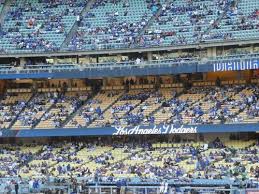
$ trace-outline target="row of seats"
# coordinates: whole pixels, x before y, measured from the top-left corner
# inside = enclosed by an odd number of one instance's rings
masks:
[[[256,84],[258,84],[259,83],[259,79],[253,79],[252,78],[251,83]]]
[[[235,84],[233,85],[242,84],[246,84],[247,83],[246,80],[230,80],[228,81],[221,81],[221,84],[224,85],[232,85]]]
[[[183,84],[181,83],[177,83],[179,84],[176,83],[174,84],[161,84],[161,88],[182,88],[183,86]]]
[[[193,86],[215,86],[215,82],[195,82],[194,81]]]
[[[118,90],[122,90],[125,88],[122,86],[104,86],[103,85],[102,90],[107,91]]]
[[[7,93],[30,93],[31,91],[31,89],[23,88],[19,89],[7,89]]]
[[[32,92],[32,89],[28,88],[21,88],[19,89],[7,89],[7,93],[28,93]],[[61,89],[61,88],[37,88],[37,92],[54,92],[59,91],[60,93]],[[71,87],[67,88],[67,91],[75,91],[73,92],[82,91],[91,91],[91,88],[89,87],[84,87],[78,88],[79,87],[74,88],[69,88]]]

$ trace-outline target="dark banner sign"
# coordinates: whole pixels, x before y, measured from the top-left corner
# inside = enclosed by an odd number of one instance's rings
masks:
[[[258,122],[253,124],[228,124],[206,125],[183,125],[179,126],[171,125],[164,125],[144,126],[138,125],[140,126],[128,127],[114,127],[92,128],[76,128],[66,129],[62,128],[50,129],[39,129],[19,130],[14,133],[10,133],[14,130],[6,130],[2,132],[2,137],[40,137],[63,136],[100,136],[107,135],[105,136],[120,135],[144,135],[148,134],[152,135],[153,134],[157,135],[170,134],[181,134],[202,133],[206,133],[217,132],[221,133],[230,132],[259,132],[259,126]]]

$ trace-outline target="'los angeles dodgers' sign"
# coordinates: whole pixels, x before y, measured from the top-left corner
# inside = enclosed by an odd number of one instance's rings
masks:
[[[193,127],[185,127],[182,125],[178,127],[176,127],[173,125],[163,125],[150,127],[140,126],[139,125],[131,128],[127,127],[115,127],[116,131],[117,130],[113,135],[126,135],[149,134],[170,134],[187,133],[197,133],[197,126]]]

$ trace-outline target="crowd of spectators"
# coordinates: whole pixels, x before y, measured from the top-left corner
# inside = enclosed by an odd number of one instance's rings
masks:
[[[52,109],[56,110],[54,111],[45,112],[41,119],[41,121],[46,121],[51,119],[55,128],[60,127],[61,127],[62,122],[78,109],[88,98],[88,97],[87,93],[85,96],[83,93],[78,94],[78,93],[73,96],[66,96],[66,95],[61,93],[56,100],[55,102],[55,99],[53,105]]]
[[[158,6],[156,1],[147,1],[146,4],[142,3],[138,5],[135,4],[134,1],[107,1],[101,0],[95,2],[92,6],[90,11],[84,15],[82,20],[79,25],[79,28],[73,36],[69,46],[69,50],[96,49],[107,49],[124,47],[130,47],[135,44],[135,39],[141,29],[145,27],[147,23],[150,18],[149,9],[153,11],[153,13],[156,12]],[[139,10],[138,6],[143,6],[143,9]],[[134,10],[133,5],[137,6]],[[147,12],[143,12],[144,9]],[[127,17],[132,17],[130,19]]]
[[[213,26],[213,31],[212,29],[210,33],[204,35],[203,38],[204,41],[227,40],[238,40],[243,38],[243,34],[244,32],[248,35],[246,36],[253,38],[257,36],[257,32],[252,30],[255,30],[259,28],[258,21],[258,17],[259,13],[257,8],[253,6],[250,7],[249,5],[242,3],[237,4],[236,2],[231,2],[231,6],[226,10],[226,14],[223,17],[220,22],[215,23]],[[256,1],[253,2],[251,2],[251,4],[255,3],[256,5]]]
[[[34,3],[30,2],[22,3],[19,1],[11,3],[11,8],[6,14],[5,21],[0,27],[0,35],[3,40],[1,50],[6,52],[10,49],[21,51],[27,50],[32,51],[56,51],[61,49],[72,50],[84,50],[127,48],[167,45],[180,45],[195,44],[201,41],[209,41],[241,39],[240,33],[248,29],[250,37],[256,36],[255,32],[249,31],[258,29],[258,18],[259,12],[255,7],[252,11],[243,4],[230,0],[217,0],[209,3],[202,0],[196,1],[191,0],[184,4],[179,1],[168,1],[146,0],[145,2],[137,3],[133,0],[99,0],[94,2],[91,6],[89,11],[82,14],[83,7],[86,7],[88,2],[80,0],[74,1],[38,1]],[[78,28],[73,35],[67,48],[59,48],[75,22]],[[4,47],[6,42],[12,45],[10,48]],[[142,35],[142,30],[145,30],[144,35]]]
[[[23,129],[38,128],[57,128],[69,123],[68,128],[97,127],[126,126],[146,125],[163,124],[163,123],[180,125],[185,124],[190,124],[194,125],[203,124],[236,123],[258,122],[259,113],[258,94],[258,86],[254,85],[233,85],[232,87],[226,86],[204,87],[192,87],[178,94],[175,90],[169,89],[153,90],[155,89],[137,90],[130,90],[124,93],[120,90],[116,91],[100,91],[95,97],[91,98],[88,92],[69,92],[65,91],[30,93],[7,93],[0,103],[0,120],[1,128]],[[163,93],[163,91],[170,95],[166,97]],[[73,112],[79,119],[74,117]],[[162,121],[160,117],[166,118]]]
[[[23,110],[26,105],[28,98],[27,98],[23,96],[20,97],[19,95],[15,94],[7,93],[3,98],[1,102],[0,103],[0,125],[2,129],[7,128],[9,128],[12,121],[13,122],[16,118],[18,114]]]
[[[30,127],[34,126],[39,122],[37,117],[35,116],[40,112],[46,112],[47,110],[46,104],[48,103],[53,104],[57,102],[58,97],[57,93],[52,93],[54,94],[48,93],[44,93],[46,94],[37,94],[37,96],[31,101],[27,104],[26,109],[26,110],[22,112],[19,116],[17,120],[21,122],[22,126],[30,126]]]
[[[58,91],[55,92],[35,93],[31,100],[23,106],[24,110],[16,114],[17,118],[12,128],[15,129],[28,129],[37,127],[42,125],[42,122],[47,121],[51,121],[51,124],[45,127],[55,128],[60,127],[63,122],[67,118],[79,108],[89,97],[89,93],[85,92],[72,92]]]
[[[72,118],[70,123],[71,125],[76,127],[77,128],[85,127],[89,126],[89,124],[96,120],[100,120],[104,119],[103,111],[104,112],[102,105],[103,101],[103,100],[99,98],[92,98],[87,101],[86,105],[81,108],[81,110],[78,115],[80,117],[84,120],[84,123],[81,123],[76,120],[77,119]],[[111,98],[115,97],[115,99],[120,96],[120,92],[113,91],[107,92],[100,91],[100,95],[105,95],[105,98]],[[97,126],[103,126],[103,124],[99,122]]]
[[[26,2],[26,3],[19,1],[11,3],[11,7],[6,14],[5,21],[2,25],[0,29],[2,39],[9,42],[9,44],[12,44],[12,48],[16,50],[43,51],[57,51],[62,43],[73,24],[70,20],[76,18],[80,14],[82,9],[87,5],[87,1],[58,1],[42,1],[41,0],[34,2]],[[53,34],[53,37],[48,36]],[[5,49],[10,49],[8,48],[2,48]]]
[[[223,1],[220,0],[208,3],[201,1],[188,1],[187,5],[179,1],[174,1],[167,4],[163,4],[162,11],[159,16],[156,17],[156,21],[148,28],[146,30],[145,34],[140,38],[139,43],[142,46],[151,46],[170,45],[180,45],[193,44],[197,43],[201,40],[202,36],[207,34],[207,29],[211,26],[215,24],[217,19],[223,11],[228,5],[231,1],[225,0]]]
[[[246,104],[246,113],[248,118],[252,118],[259,117],[259,99],[258,95],[250,95],[252,96],[248,96],[245,100]],[[254,90],[254,94],[258,94],[259,90],[259,88],[257,87],[253,88]]]
[[[171,113],[171,117],[166,123],[181,124],[202,124],[225,123],[242,123],[245,119],[250,118],[256,118],[258,115],[258,98],[257,93],[258,87],[256,86],[247,87],[243,86],[235,86],[233,87],[228,87],[206,88],[193,88],[196,90],[195,93],[205,93],[205,97],[197,101],[191,101],[191,99],[181,100],[180,98],[174,97],[169,100],[165,101],[162,106],[162,114],[166,112],[165,108],[170,107],[169,115]],[[190,120],[186,121],[183,119],[186,117],[191,118]],[[247,116],[243,117],[242,112],[246,112]]]
[[[29,181],[30,189],[39,189],[42,184],[51,182],[51,177],[57,179],[66,179],[75,178],[79,180],[83,179],[87,181],[113,183],[123,178],[129,181],[154,182],[160,182],[164,180],[170,181],[174,180],[190,183],[194,180],[205,179],[208,181],[213,180],[230,180],[236,183],[249,184],[259,176],[258,155],[258,142],[254,140],[249,141],[239,140],[241,147],[233,147],[230,140],[223,141],[218,137],[210,141],[200,142],[178,143],[168,144],[168,147],[156,146],[157,142],[153,142],[152,138],[146,142],[137,142],[137,140],[132,140],[128,142],[118,141],[111,142],[99,139],[82,141],[43,143],[16,146],[6,145],[1,147],[0,158],[1,163],[0,167],[1,177],[14,178],[19,177],[20,181],[26,177],[29,177]],[[33,151],[27,151],[33,148],[38,147]]]

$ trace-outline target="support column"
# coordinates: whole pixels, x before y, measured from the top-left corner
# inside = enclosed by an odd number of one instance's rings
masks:
[[[217,56],[216,47],[213,47],[212,50],[212,57],[216,57]]]
[[[108,81],[107,78],[103,78],[103,85],[104,87],[107,86]]]
[[[216,47],[212,47],[214,48],[207,48],[207,57],[210,57],[208,58],[212,57],[216,57],[216,53],[217,55],[216,51]]]
[[[117,57],[119,61],[117,62],[121,62],[122,60],[122,55],[120,54],[118,54]]]
[[[206,81],[207,79],[207,73],[203,73],[203,81]]]
[[[32,85],[32,92],[37,91],[38,91],[38,87],[37,82],[36,80],[33,80]]]
[[[147,55],[147,60],[150,61],[152,60],[152,52],[148,52]]]
[[[249,50],[251,54],[252,53],[254,52],[254,45],[251,45]]]
[[[24,66],[26,63],[26,59],[24,58],[19,58],[18,60],[20,64],[20,66]]]
[[[178,56],[177,57],[181,56],[182,54],[182,50],[178,50],[177,54],[178,52]]]
[[[239,80],[243,79],[243,75],[242,71],[238,71],[237,74],[237,78],[236,76],[237,80]]]
[[[54,56],[53,60],[53,64],[57,64],[58,61],[56,56],[55,58]]]

